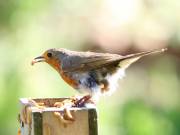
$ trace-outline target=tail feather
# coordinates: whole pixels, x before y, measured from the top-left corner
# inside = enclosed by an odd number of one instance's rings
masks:
[[[120,67],[125,69],[131,65],[131,64],[135,62],[140,58],[144,56],[151,55],[149,54],[159,53],[163,52],[167,50],[167,48],[166,48],[159,50],[155,50],[149,51],[138,53],[127,55],[123,58],[121,60],[119,64]]]

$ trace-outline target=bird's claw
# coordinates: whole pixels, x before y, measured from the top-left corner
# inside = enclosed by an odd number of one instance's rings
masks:
[[[94,102],[90,100],[91,96],[89,95],[85,95],[87,96],[84,96],[78,100],[75,101],[74,106],[75,107],[84,107],[86,103],[93,103],[94,105]]]
[[[65,101],[59,102],[57,102],[53,105],[56,107],[63,108],[78,107],[84,107],[86,103],[90,103],[95,104],[91,99],[91,96],[89,95],[85,95],[87,96],[79,97],[74,97],[67,99],[63,100]]]
[[[91,96],[89,95],[85,96],[84,96],[80,98],[78,97],[74,97],[67,99],[63,100],[65,101],[60,102],[56,102],[54,105],[55,107],[64,108],[64,109],[63,113],[59,112],[54,112],[54,114],[65,127],[68,125],[66,124],[70,124],[74,122],[75,120],[75,119],[72,114],[72,112],[67,108],[76,107],[84,107],[86,103],[92,103],[92,101],[90,101]]]

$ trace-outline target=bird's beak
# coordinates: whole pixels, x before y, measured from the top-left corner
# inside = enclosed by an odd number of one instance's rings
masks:
[[[31,65],[35,65],[33,64],[40,62],[44,62],[45,60],[46,59],[42,56],[38,56],[40,57],[37,57],[32,60]]]

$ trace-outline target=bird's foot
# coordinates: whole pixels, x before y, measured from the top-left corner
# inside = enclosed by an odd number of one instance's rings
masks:
[[[75,101],[73,108],[74,107],[84,107],[86,103],[87,105],[87,103],[96,104],[91,100],[91,96],[89,95],[85,95],[87,96],[84,96],[81,98]]]

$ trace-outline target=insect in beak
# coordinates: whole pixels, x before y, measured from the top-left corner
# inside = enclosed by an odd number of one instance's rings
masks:
[[[38,56],[40,57],[37,57],[32,60],[31,65],[35,65],[33,64],[40,62],[44,62],[45,60],[46,59],[42,56]]]

